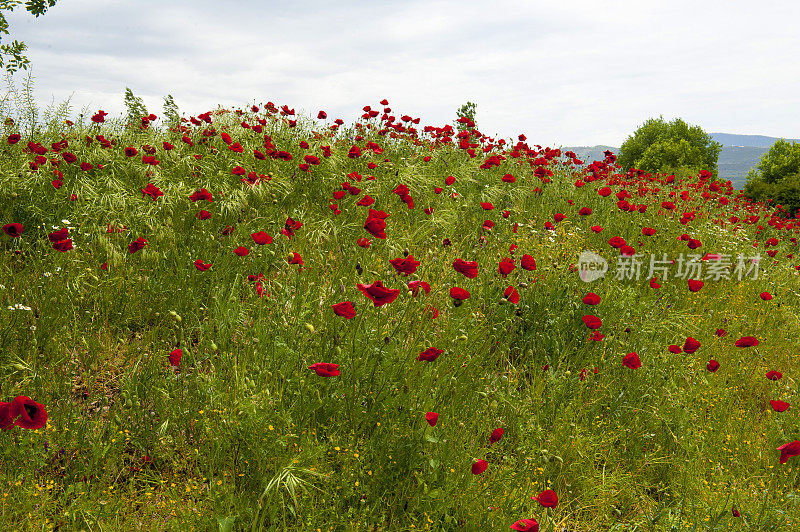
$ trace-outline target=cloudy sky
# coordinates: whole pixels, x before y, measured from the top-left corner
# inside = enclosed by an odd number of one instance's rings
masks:
[[[800,138],[800,3],[791,1],[642,0],[489,2],[451,1],[243,1],[61,0],[38,20],[19,7],[9,17],[11,38],[26,41],[35,79],[36,97],[42,106],[71,97],[76,115],[83,106],[121,115],[126,86],[142,97],[150,111],[160,115],[164,95],[171,94],[186,117],[221,106],[242,107],[267,100],[315,115],[319,109],[350,122],[361,114],[361,108],[387,98],[394,113],[421,117],[422,124],[441,125],[454,121],[456,109],[467,100],[477,103],[476,122],[483,133],[508,137],[524,133],[535,143],[552,146],[609,144],[617,147],[646,119],[662,115],[667,119],[679,117],[708,131]]]

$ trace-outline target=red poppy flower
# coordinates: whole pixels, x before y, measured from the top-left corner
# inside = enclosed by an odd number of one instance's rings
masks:
[[[714,373],[720,368],[720,364],[716,360],[712,359],[710,360],[709,360],[706,367],[709,372]]]
[[[178,368],[183,354],[181,348],[177,348],[170,352],[168,358],[169,362],[174,368]]]
[[[246,247],[240,246],[234,250],[234,253],[241,257],[247,256],[250,252],[249,251]]]
[[[683,347],[683,351],[689,354],[693,354],[698,350],[701,345],[699,341],[692,337],[688,337],[685,341]]]
[[[687,283],[690,291],[692,292],[696,292],[700,290],[704,285],[704,282],[699,280],[689,279],[688,278]]]
[[[795,441],[787,443],[777,448],[781,452],[780,459],[780,463],[783,464],[788,460],[788,458],[800,455],[800,440],[795,440]]]
[[[601,226],[591,226],[591,228],[590,228],[593,232],[598,233],[602,232],[604,228]]]
[[[67,239],[55,242],[52,245],[53,248],[60,252],[65,252],[74,249],[72,239]]]
[[[740,517],[740,513],[736,506],[732,506],[731,511],[733,516],[736,517]]]
[[[419,293],[419,289],[422,288],[426,294],[430,293],[431,289],[430,285],[424,281],[415,280],[408,283],[408,289],[412,292],[412,296],[416,297]]]
[[[11,223],[3,226],[2,229],[5,234],[13,238],[20,237],[24,229],[23,225],[19,223]]]
[[[344,317],[349,320],[355,317],[355,311],[353,305],[351,301],[347,301],[331,305],[336,315]]]
[[[639,356],[635,352],[631,352],[623,357],[623,362],[622,360],[623,365],[631,369],[636,369],[641,367],[641,362]]]
[[[452,185],[455,181],[456,180],[454,176],[450,175],[445,180],[445,184],[449,186],[450,185]]]
[[[348,153],[348,157],[351,158],[357,158],[361,156],[361,149],[356,145],[352,145]]]
[[[210,218],[211,218],[211,213],[206,210],[202,210],[197,213],[196,217],[201,220],[206,220]]]
[[[293,220],[291,217],[287,217],[285,224],[281,231],[282,234],[286,236],[290,239],[295,235],[294,231],[300,229],[303,225],[303,223],[298,221]]]
[[[482,226],[484,230],[491,230],[495,225],[495,223],[493,221],[489,220],[485,220]]]
[[[518,292],[513,286],[509,286],[504,292],[504,297],[511,303],[516,305],[520,302],[520,297]]]
[[[542,492],[537,496],[530,497],[537,501],[542,506],[548,508],[555,508],[558,503],[558,498],[555,492],[551,489],[547,489]]]
[[[368,206],[372,205],[376,202],[375,201],[371,196],[367,195],[366,194],[363,198],[356,203],[357,206]]]
[[[776,381],[781,379],[783,374],[779,371],[775,370],[770,371],[766,373],[766,378],[769,380]]]
[[[515,177],[511,174],[506,173],[502,178],[502,181],[505,182],[510,183],[514,183],[515,181]]]
[[[715,333],[717,337],[722,337],[727,335],[727,331],[724,329],[716,329]]]
[[[483,459],[480,459],[473,463],[471,467],[471,471],[473,475],[478,475],[483,473],[487,469],[488,465],[487,461]]]
[[[477,261],[465,261],[460,258],[456,258],[453,263],[453,268],[458,272],[464,275],[469,278],[477,278]]]
[[[589,305],[598,305],[601,301],[600,297],[596,294],[592,292],[588,292],[583,298],[582,300],[584,304]]]
[[[617,236],[610,238],[609,242],[609,245],[615,248],[621,248],[627,244],[625,240],[621,237]]]
[[[368,217],[363,227],[375,237],[381,239],[386,239],[387,237],[385,231],[386,225],[385,219],[389,215],[382,211],[376,211],[370,208]]]
[[[368,239],[364,238],[360,238],[357,240],[357,244],[361,247],[365,248],[369,248],[369,247],[371,243]]]
[[[452,287],[449,292],[451,298],[458,300],[464,300],[469,299],[470,293],[466,290],[462,288],[458,287]]]
[[[404,258],[399,258],[393,259],[389,261],[398,273],[401,273],[407,276],[414,273],[420,265],[420,262],[414,259],[413,255],[409,255],[408,257]]]
[[[338,370],[339,365],[334,363],[315,363],[308,367],[317,373],[317,375],[324,377],[328,377],[337,376],[342,373]]]
[[[521,259],[521,267],[528,271],[532,271],[536,270],[536,262],[534,258],[528,254],[524,254]]]
[[[437,422],[438,422],[439,414],[435,412],[428,412],[425,414],[425,418],[427,422],[431,427],[436,426]]]
[[[250,235],[254,242],[259,245],[271,244],[273,242],[273,238],[268,234],[262,231],[259,231]]]
[[[48,417],[45,407],[26,396],[17,396],[9,405],[9,415],[14,424],[20,427],[28,429],[37,429],[45,427]]]
[[[140,236],[139,238],[129,244],[128,248],[130,254],[136,253],[138,251],[142,249],[147,245],[148,241]]]
[[[485,210],[491,210],[495,208],[491,202],[481,202],[481,207]]]
[[[68,228],[64,227],[62,229],[49,233],[48,237],[51,242],[54,243],[68,239]]]
[[[502,437],[504,433],[504,429],[502,428],[496,428],[491,432],[489,440],[490,440],[490,445],[491,445],[501,440]]]
[[[384,287],[381,281],[376,281],[370,285],[364,284],[356,284],[357,288],[369,299],[372,301],[375,307],[379,307],[392,302],[396,299],[400,292],[400,289],[389,289]]]
[[[91,117],[92,122],[99,123],[103,123],[105,120],[105,116],[109,114],[103,110],[99,110],[98,112]]]
[[[652,278],[649,282],[650,287],[656,289],[662,288],[661,287],[661,285],[657,282],[657,278]]]
[[[317,117],[318,119],[323,120],[327,118],[327,113],[324,111],[319,111]]]
[[[763,300],[766,301],[770,300],[774,297],[768,292],[762,292],[759,297]]]
[[[424,361],[431,362],[437,359],[444,351],[431,347],[419,354],[416,360],[420,361]]]
[[[200,271],[206,271],[213,265],[210,263],[204,264],[201,259],[197,259],[194,263],[195,267]]]
[[[790,403],[780,400],[770,400],[770,404],[773,410],[777,412],[784,412],[790,407]]]
[[[514,263],[513,259],[506,257],[499,264],[498,273],[505,276],[511,273],[516,267]]]
[[[519,532],[539,532],[539,523],[534,519],[522,519],[517,521],[510,526],[510,529]]]
[[[735,346],[741,348],[758,346],[759,342],[755,337],[748,336],[742,337],[735,342]]]
[[[292,254],[291,255],[287,257],[287,263],[290,264],[297,264],[301,266],[304,264],[302,258],[300,254],[296,252],[292,252]]]
[[[602,322],[600,318],[596,316],[592,315],[585,315],[582,319],[588,329],[598,329],[602,326]]]
[[[202,188],[191,195],[190,195],[189,199],[194,202],[201,200],[206,200],[212,203],[213,199],[212,195],[206,188]]]
[[[142,189],[142,197],[149,196],[155,201],[159,196],[163,196],[164,194],[161,189],[156,186],[152,183],[147,183],[147,186]]]
[[[655,234],[656,234],[656,230],[652,228],[646,227],[642,229],[642,234],[646,236],[651,236]]]
[[[602,341],[605,337],[605,335],[601,334],[599,331],[595,330],[591,336],[589,337],[589,341]]]

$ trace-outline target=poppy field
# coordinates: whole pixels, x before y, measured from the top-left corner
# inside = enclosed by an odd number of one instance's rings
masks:
[[[788,530],[800,528],[800,425],[798,395],[800,372],[800,222],[778,206],[753,204],[707,171],[694,176],[654,175],[620,168],[610,151],[602,161],[588,161],[525,138],[492,139],[464,117],[454,125],[420,125],[420,119],[394,111],[385,100],[365,106],[361,118],[350,125],[321,111],[307,116],[271,102],[240,109],[216,109],[168,126],[152,113],[133,125],[98,111],[26,132],[10,117],[2,126],[0,150],[0,528],[27,530],[502,530],[535,531],[650,530]],[[595,279],[586,278],[586,255],[607,265]]]

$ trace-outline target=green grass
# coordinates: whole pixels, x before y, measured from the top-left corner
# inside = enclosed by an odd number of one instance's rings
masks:
[[[730,193],[728,206],[717,201],[729,188],[701,197],[710,185],[697,178],[675,183],[608,172],[594,182],[564,157],[507,153],[498,167],[479,169],[488,154],[471,157],[456,145],[432,144],[425,133],[383,132],[377,119],[333,130],[302,116],[293,129],[277,113],[212,112],[213,124],[184,124],[186,132],[126,129],[118,122],[51,125],[12,146],[5,139],[17,129],[7,124],[0,139],[0,225],[17,222],[25,227],[19,239],[0,234],[0,401],[25,394],[46,407],[50,420],[39,430],[14,429],[0,433],[0,522],[5,530],[507,530],[517,519],[536,518],[544,530],[789,530],[798,527],[798,458],[779,465],[777,447],[797,438],[798,287],[795,228],[727,222],[728,218],[768,214],[764,207],[746,205]],[[764,256],[758,279],[708,281],[698,293],[689,292],[684,279],[661,280],[662,289],[650,289],[646,273],[638,280],[615,280],[612,274],[586,285],[570,267],[583,249],[598,251],[613,267],[620,253],[608,245],[609,237],[622,236],[643,255],[690,253],[681,233],[702,241],[697,253],[764,254],[766,238],[778,237],[776,263]],[[66,138],[77,163],[60,163],[63,185],[55,190],[50,162],[31,170],[27,141],[49,145]],[[364,230],[368,208],[354,205],[367,193],[376,200],[371,208],[388,212],[385,241]],[[379,281],[401,292],[394,302],[376,309],[355,286]],[[631,192],[630,202],[649,206],[645,213],[619,211],[616,197],[596,194],[604,186]],[[254,159],[253,149],[264,150],[264,133],[294,160]],[[52,248],[48,233],[67,226],[75,248],[63,253]],[[389,264],[409,252],[421,265],[406,279]],[[478,277],[470,280],[452,269],[455,258],[478,261]],[[599,315],[605,340],[590,341],[583,315]],[[548,487],[556,491],[560,504],[547,510],[530,498]],[[338,363],[341,375],[321,378],[307,367],[318,362]],[[252,188],[231,172],[237,165],[266,177]],[[668,352],[691,335],[703,344],[694,354]],[[352,321],[335,315],[331,305],[349,300],[356,308]],[[472,296],[456,308],[448,294],[453,285],[469,290]],[[406,285],[409,280],[427,281],[432,292],[412,296]],[[504,279],[496,271],[501,259],[513,256],[517,268]],[[416,206],[410,210],[392,190],[406,183]],[[332,194],[348,181],[363,191],[333,201]],[[445,351],[434,363],[414,360],[430,346]],[[634,371],[622,365],[622,356],[635,350],[643,364]],[[224,131],[245,147],[242,154],[231,152],[219,136]],[[249,235],[260,230],[274,236],[274,243],[258,247]],[[303,223],[291,239],[280,233],[288,217]],[[307,173],[297,168],[306,152],[322,160]],[[157,166],[142,164],[143,145],[156,147]],[[164,192],[155,202],[140,192],[150,182]],[[192,202],[188,196],[204,186],[214,200]],[[757,336],[758,347],[734,348],[741,336]],[[166,358],[178,346],[184,353],[177,371]],[[489,462],[485,473],[473,476],[470,465],[479,458]],[[510,284],[520,292],[517,306],[502,298]],[[141,251],[129,254],[128,245],[141,236],[149,242]],[[783,414],[771,411],[772,398],[792,403]],[[536,258],[535,272],[520,267],[523,253]],[[580,301],[589,290],[602,297],[593,308]],[[568,216],[551,231],[543,229],[558,211]],[[553,171],[548,183],[533,174],[537,166]],[[435,428],[424,421],[428,410],[441,414]],[[260,275],[264,294],[259,297],[249,275]],[[502,440],[489,446],[489,433],[501,426]],[[364,150],[358,159],[346,155],[354,142]],[[302,269],[286,260],[295,251],[303,258]],[[764,378],[772,368],[784,372],[781,381]],[[261,134],[240,124],[265,121]],[[710,358],[722,364],[715,374],[705,370]],[[385,150],[378,155],[364,148],[371,140]],[[197,258],[213,266],[203,273],[193,266]],[[686,210],[697,213],[685,226],[678,221]],[[673,213],[660,209],[662,200],[679,205]],[[367,250],[355,242],[364,236],[373,242]],[[653,237],[641,236],[645,226],[659,230]],[[240,245],[250,249],[246,257],[232,253]],[[358,183],[347,178],[354,170],[365,177]],[[669,195],[689,190],[688,202]],[[490,232],[481,227],[487,218],[497,224]],[[103,149],[96,135],[116,142]],[[125,157],[127,146],[137,147],[138,156]],[[81,171],[81,161],[104,167]],[[319,147],[329,145],[333,155],[324,158]]]

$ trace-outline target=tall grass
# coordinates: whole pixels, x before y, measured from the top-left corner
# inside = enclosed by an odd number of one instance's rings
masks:
[[[63,123],[69,106],[56,108],[41,129],[18,119],[4,127],[0,145],[0,222],[25,226],[19,239],[0,234],[0,379],[3,401],[23,394],[46,406],[50,420],[41,430],[14,429],[0,433],[0,518],[4,529],[437,530],[503,530],[519,519],[535,518],[544,530],[788,530],[798,526],[798,469],[794,459],[779,465],[777,447],[797,438],[798,288],[795,227],[787,221],[768,224],[770,210],[737,199],[723,182],[716,192],[702,176],[671,183],[667,176],[625,175],[608,159],[589,168],[562,154],[512,140],[501,147],[474,132],[475,158],[455,143],[433,142],[424,130],[394,129],[377,116],[331,130],[331,122],[270,112],[261,104],[258,111],[219,109],[179,130],[126,128],[122,121]],[[689,292],[685,279],[666,279],[654,290],[644,274],[637,280],[617,280],[610,274],[587,285],[572,266],[582,250],[595,250],[615,266],[620,252],[608,246],[611,236],[622,236],[642,257],[693,253],[764,254],[758,278],[708,280],[699,292]],[[356,286],[378,281],[401,292],[394,302],[376,308]],[[631,203],[647,205],[646,212],[623,212],[598,189],[629,190]],[[388,213],[385,241],[364,230],[369,208]],[[59,253],[47,235],[66,226],[75,249]],[[265,151],[264,135],[294,159],[254,158],[253,150]],[[410,255],[421,264],[409,277],[398,273],[389,261]],[[451,266],[456,258],[478,262],[478,277],[466,278]],[[588,341],[587,313],[602,318],[602,341]],[[558,506],[546,509],[530,498],[549,488],[558,493]],[[340,376],[320,377],[308,367],[320,362],[339,364]],[[668,352],[691,335],[702,344],[693,354]],[[78,161],[69,165],[50,145],[63,139]],[[238,165],[263,177],[252,187],[232,172]],[[41,165],[25,147],[30,140],[49,149]],[[355,318],[336,316],[332,304],[353,302]],[[472,295],[457,307],[448,293],[456,285]],[[444,351],[433,363],[415,359],[431,346]],[[250,236],[261,230],[274,237],[273,244],[257,245]],[[154,147],[158,165],[142,163],[145,145]],[[638,353],[642,367],[623,367],[624,354]],[[685,233],[703,243],[694,253],[678,237]],[[733,347],[741,336],[758,337],[758,347]],[[307,153],[322,161],[305,172],[298,167]],[[497,266],[507,256],[517,267],[504,278]],[[281,233],[289,218],[302,223],[291,238]],[[765,256],[765,240],[778,238],[774,260]],[[237,154],[220,137],[224,131],[244,148]],[[150,182],[164,193],[155,200],[141,192]],[[431,293],[409,289],[412,279],[430,283]],[[477,476],[470,469],[479,458],[488,461],[488,470]],[[598,307],[581,302],[588,290],[601,296]],[[492,154],[505,156],[496,167],[478,168]],[[212,193],[213,201],[189,199],[201,187]],[[414,209],[393,190],[407,184]],[[769,406],[777,398],[793,405],[779,414]],[[536,259],[535,271],[520,267],[523,253]],[[167,360],[176,347],[184,354],[176,369]],[[516,305],[503,295],[510,285],[521,295]],[[729,217],[759,216],[757,223],[730,222]],[[355,205],[366,193],[376,200],[370,208]],[[489,434],[503,427],[503,439],[490,445]],[[5,140],[18,130],[27,134],[15,145]],[[141,251],[128,251],[138,237],[148,241]],[[426,411],[441,415],[435,427],[425,421]],[[781,381],[764,378],[772,369],[784,372]],[[722,366],[715,374],[705,368],[711,358]],[[354,143],[364,151],[355,159],[347,155]],[[202,272],[193,265],[198,259],[213,266]],[[679,205],[674,212],[660,207],[665,200]],[[679,224],[683,212],[695,212],[694,219]],[[657,229],[655,236],[642,236],[643,226]],[[363,189],[354,196],[341,185]],[[304,264],[289,264],[296,252]]]

